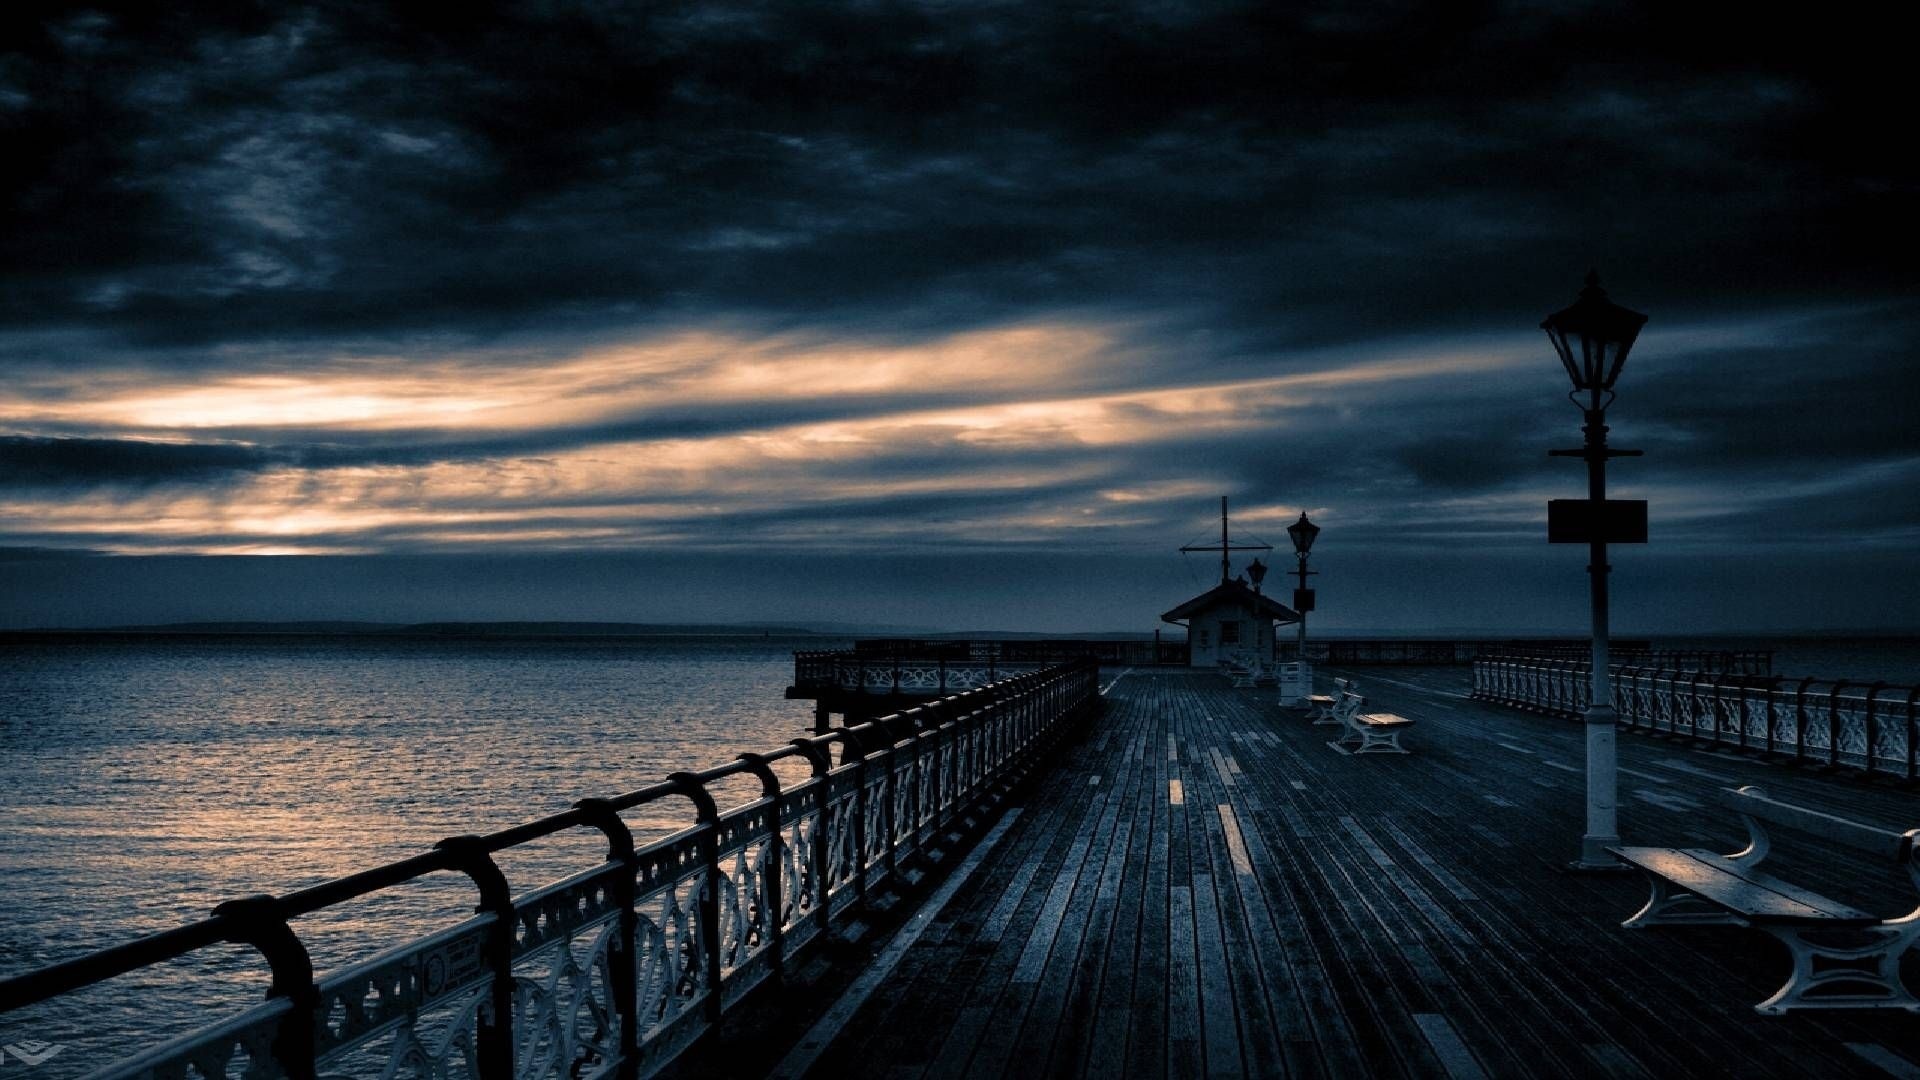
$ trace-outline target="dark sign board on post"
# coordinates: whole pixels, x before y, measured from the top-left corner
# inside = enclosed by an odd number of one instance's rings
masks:
[[[1548,538],[1550,543],[1592,543],[1595,539],[1608,543],[1646,543],[1648,534],[1647,517],[1647,502],[1643,500],[1609,500],[1596,504],[1591,500],[1549,500]]]
[[[1296,588],[1293,593],[1293,607],[1296,612],[1304,614],[1314,611],[1314,590],[1308,589]]]

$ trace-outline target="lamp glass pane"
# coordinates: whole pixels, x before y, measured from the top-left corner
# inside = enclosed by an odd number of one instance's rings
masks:
[[[1301,520],[1288,527],[1287,531],[1297,552],[1304,553],[1309,551],[1320,529],[1309,521],[1303,515]]]

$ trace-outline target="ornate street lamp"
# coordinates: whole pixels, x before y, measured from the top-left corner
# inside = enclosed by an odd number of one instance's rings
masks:
[[[1322,528],[1310,522],[1304,510],[1298,521],[1286,529],[1293,544],[1297,558],[1296,576],[1297,583],[1292,604],[1299,616],[1297,626],[1296,659],[1306,671],[1306,614],[1314,608],[1314,593],[1307,586],[1307,578],[1312,572],[1307,569],[1308,554]],[[1311,694],[1310,685],[1303,693]]]
[[[1256,655],[1263,647],[1265,652],[1262,662],[1272,661],[1277,653],[1277,638],[1270,639],[1271,630],[1270,621],[1257,616],[1254,623],[1256,634]],[[1256,596],[1261,595],[1263,581],[1269,570],[1268,566],[1257,557],[1247,566],[1246,575]]]
[[[1292,541],[1298,557],[1305,560],[1321,528],[1310,522],[1304,511],[1297,522],[1287,528],[1287,532]]]
[[[1578,870],[1609,870],[1622,866],[1606,849],[1618,845],[1615,710],[1611,697],[1608,635],[1607,542],[1646,542],[1646,502],[1606,500],[1605,462],[1611,457],[1640,455],[1640,451],[1607,448],[1605,411],[1614,399],[1612,388],[1647,317],[1611,302],[1591,270],[1575,304],[1551,315],[1541,322],[1574,386],[1568,397],[1583,411],[1585,442],[1580,449],[1550,451],[1551,455],[1583,458],[1588,465],[1589,499],[1554,501],[1549,504],[1549,541],[1588,544],[1592,641],[1590,701],[1586,713],[1586,825],[1579,856],[1571,865]]]

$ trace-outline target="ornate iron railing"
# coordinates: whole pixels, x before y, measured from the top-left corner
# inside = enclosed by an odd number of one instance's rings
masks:
[[[1464,665],[1484,658],[1521,656],[1576,660],[1591,654],[1588,642],[1572,639],[1389,639],[1321,638],[1308,641],[1304,654],[1308,662],[1333,665]],[[1762,650],[1655,650],[1647,640],[1613,640],[1612,655],[1617,661],[1765,674],[1771,672],[1771,651]],[[1294,641],[1276,640],[1277,658],[1292,661],[1300,650]]]
[[[1109,665],[1151,665],[1159,663],[1186,663],[1188,646],[1184,640],[1079,638],[1071,639],[1014,638],[1010,639],[927,639],[877,638],[856,640],[852,651],[857,654],[916,659],[982,660],[993,658],[1001,661],[1058,663],[1081,657],[1091,657]]]
[[[1920,747],[1920,722],[1915,717],[1920,688],[1885,683],[1769,676],[1621,664],[1611,666],[1615,704],[1621,723],[1629,728],[1688,737],[1801,762],[1916,780],[1916,749]],[[1572,716],[1583,714],[1590,700],[1590,664],[1547,658],[1502,658],[1477,661],[1473,669],[1474,698],[1555,715]]]
[[[938,697],[987,686],[1006,678],[1035,672],[1059,664],[1060,660],[1002,660],[998,657],[964,658],[891,656],[880,654],[845,652],[795,653],[795,690],[826,690],[865,695],[918,695]]]
[[[0,982],[0,1012],[14,1010],[221,943],[256,947],[272,976],[265,1003],[124,1061],[101,1075],[123,1078],[385,1076],[512,1078],[643,1076],[657,1069],[715,1024],[724,1012],[909,865],[960,817],[1024,773],[1063,732],[1097,707],[1097,665],[1084,660],[1017,676],[864,724],[819,735],[611,798],[584,799],[568,811],[489,835],[449,838],[420,855],[278,897],[257,897],[223,904],[206,920]],[[289,920],[429,875],[452,872],[468,876],[479,893],[478,916],[320,978]],[[518,845],[575,829],[598,830],[608,842],[605,862],[516,898],[493,855]],[[689,800],[694,823],[659,841],[638,847],[621,814],[671,796]],[[762,797],[722,813],[709,786],[734,775],[758,778]],[[811,766],[808,779],[784,788],[772,765],[790,757]]]
[[[820,691],[873,695],[940,696],[989,684],[1006,677],[1086,658],[1114,665],[1186,664],[1188,657],[1187,643],[1126,640],[966,640],[867,639],[856,642],[852,650],[795,651],[794,681],[789,697]]]
[[[1615,642],[1609,647],[1610,663],[1616,666],[1694,671],[1733,675],[1772,676],[1773,650],[1732,650],[1652,648],[1644,642]],[[1504,660],[1544,660],[1566,663],[1589,663],[1591,656],[1591,642],[1582,642],[1544,647],[1536,643],[1508,643],[1501,646],[1484,648],[1475,659]]]

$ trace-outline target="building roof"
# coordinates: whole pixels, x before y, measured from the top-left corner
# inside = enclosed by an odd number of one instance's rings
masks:
[[[1162,621],[1176,623],[1197,613],[1217,606],[1232,605],[1248,607],[1277,621],[1289,623],[1300,621],[1300,614],[1261,593],[1257,593],[1237,580],[1224,582],[1214,588],[1191,599],[1162,615]]]

